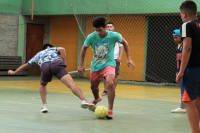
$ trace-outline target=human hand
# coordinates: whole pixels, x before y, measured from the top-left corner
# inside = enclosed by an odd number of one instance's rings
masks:
[[[12,70],[9,70],[8,73],[8,75],[14,75],[16,73]]]
[[[135,65],[131,59],[128,59],[127,62],[128,68],[130,63],[131,67],[132,65],[132,69],[134,69]]]
[[[85,70],[84,66],[80,65],[79,64],[78,71],[79,73],[83,75],[85,72]]]
[[[122,62],[121,61],[121,57],[118,57],[116,61],[118,63]]]
[[[176,83],[180,85],[181,84],[181,80],[184,74],[184,73],[179,72],[176,76]]]

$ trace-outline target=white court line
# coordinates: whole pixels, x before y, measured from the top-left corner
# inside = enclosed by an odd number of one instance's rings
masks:
[[[39,104],[29,103],[25,103],[19,102],[7,101],[3,101],[1,102],[12,103],[17,104],[21,104],[28,105],[26,104],[31,105],[29,104],[33,105],[37,105]],[[63,108],[70,108],[72,107],[65,107],[61,106],[63,107],[54,105],[47,105],[49,106]],[[72,108],[74,109],[80,109],[78,108]],[[67,104],[67,103],[66,102],[66,104]],[[70,104],[71,104],[71,103],[70,102]]]
[[[61,115],[54,114],[50,113],[41,113],[39,110],[38,113],[36,113],[33,111],[34,112],[26,111],[19,110],[15,111],[17,110],[5,109],[6,108],[2,109],[4,108],[0,108],[0,110],[7,111],[17,112],[26,113],[28,112],[32,114],[34,113],[36,115],[46,115],[50,116],[48,115],[55,116],[62,116],[63,118],[63,114]],[[65,113],[67,114],[68,112]],[[65,115],[65,117],[66,116],[68,115]],[[20,116],[23,117],[25,116]],[[84,110],[83,108],[82,110]],[[89,118],[88,120],[90,120]],[[93,112],[92,111],[92,113],[93,113]],[[18,115],[18,117],[19,117],[19,116]],[[84,117],[84,119],[85,119],[85,118]]]
[[[55,102],[51,102],[49,103],[56,104],[61,104],[59,105],[64,104],[78,104],[76,103],[65,103]],[[41,97],[39,96],[37,97],[31,97],[31,100],[36,101],[40,101],[42,100],[38,100],[36,99]]]
[[[81,107],[80,108],[75,108],[70,106],[70,107],[64,107],[63,106],[61,107],[61,106],[57,106],[57,105],[48,105],[49,107],[64,108],[65,110],[66,108],[70,108],[70,109],[87,110],[87,109],[82,109]],[[21,102],[13,102],[13,101],[2,101],[2,102],[6,102],[6,103],[23,104],[26,105],[29,104],[30,105],[31,104],[31,105],[38,105],[38,104],[33,104],[33,103],[21,103]],[[125,113],[126,114],[128,113],[128,114],[138,114],[138,113],[133,113],[133,112],[122,112],[122,111],[113,111],[114,113]],[[29,111],[25,111],[25,112],[29,112]],[[13,111],[13,110],[10,110],[10,111]],[[2,109],[0,108],[1,111]],[[15,111],[15,110],[14,110]],[[142,114],[142,113],[141,114]]]

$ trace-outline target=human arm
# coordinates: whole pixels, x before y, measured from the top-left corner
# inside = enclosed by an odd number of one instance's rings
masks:
[[[183,45],[184,43],[182,53],[182,58],[181,63],[180,70],[176,77],[176,81],[179,85],[184,74],[184,72],[187,66],[190,56],[192,49],[192,39],[190,37],[186,37],[184,38],[183,39]]]
[[[23,65],[18,68],[14,71],[12,70],[8,70],[8,75],[14,75],[23,71],[24,71],[30,67],[32,65],[30,65],[27,63]]]
[[[84,74],[85,73],[85,69],[83,65],[83,64],[85,57],[86,51],[88,47],[87,47],[84,45],[83,44],[80,55],[80,59],[79,64],[78,71],[80,74]]]
[[[61,47],[58,47],[57,50],[59,52],[64,63],[66,66],[66,53],[65,48]]]
[[[129,63],[132,67],[132,70],[135,66],[135,65],[131,59],[129,51],[129,49],[127,41],[123,38],[122,39],[121,44],[123,44],[127,58],[127,64],[129,68]]]
[[[122,45],[120,48],[119,46],[119,57],[117,59],[117,63],[120,63],[122,58],[123,50],[124,49]]]

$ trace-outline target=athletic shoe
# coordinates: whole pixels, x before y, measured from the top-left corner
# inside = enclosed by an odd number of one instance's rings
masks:
[[[102,97],[99,97],[97,101],[93,100],[91,103],[95,105],[102,100]],[[96,108],[96,106],[90,106],[89,109],[90,110],[94,112]]]
[[[96,108],[94,104],[92,103],[86,102],[88,101],[83,100],[81,104],[81,107],[85,109],[90,108]]]
[[[95,105],[103,99],[101,98],[103,97],[99,96],[98,100],[94,100],[90,103],[96,104]]]
[[[41,109],[42,114],[43,113],[47,113],[48,111],[48,109],[47,104],[44,104]]]
[[[104,90],[103,94],[102,92],[102,96],[106,96],[107,94],[107,90]]]
[[[108,119],[113,119],[113,115],[112,111],[109,110],[108,113],[109,114],[105,117]]]
[[[171,110],[171,113],[186,113],[186,109],[180,108],[180,107],[174,110]]]

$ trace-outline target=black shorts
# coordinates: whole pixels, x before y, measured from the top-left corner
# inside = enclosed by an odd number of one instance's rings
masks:
[[[66,69],[66,65],[62,62],[64,61],[58,60],[54,60],[54,61],[43,63],[40,68],[41,70],[41,80],[44,82],[50,82],[52,79],[53,74],[55,76],[60,80],[61,78],[67,74],[68,74],[67,70]]]
[[[181,97],[182,101],[191,101],[196,99],[197,95],[200,95],[200,67],[195,67],[197,68],[186,68],[185,73],[184,71],[184,75],[181,81]]]
[[[117,60],[115,58],[116,64],[115,71],[115,75],[119,75],[120,63],[117,63]]]

